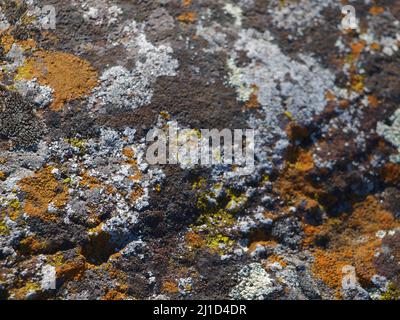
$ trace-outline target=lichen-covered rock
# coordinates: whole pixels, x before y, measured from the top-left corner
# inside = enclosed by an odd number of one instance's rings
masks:
[[[167,0],[57,0],[53,1],[37,0],[5,0],[0,2],[0,299],[386,299],[400,299],[400,197],[400,94],[399,5],[394,1],[352,1],[357,16],[355,29],[344,29],[341,1]],[[253,156],[246,171],[240,163],[222,162],[229,154],[229,148],[213,152],[214,163],[207,165],[193,161],[190,147],[208,140],[202,128],[226,134],[221,142],[229,142],[229,132],[254,132],[254,141],[234,142]],[[147,152],[154,146],[149,139],[152,128],[160,135],[156,142],[177,141],[177,157],[173,160],[174,148],[168,149],[172,164],[149,161]],[[174,130],[183,132],[175,140]],[[235,161],[245,156],[234,155]]]

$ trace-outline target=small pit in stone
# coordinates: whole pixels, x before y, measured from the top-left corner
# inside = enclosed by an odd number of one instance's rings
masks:
[[[102,264],[108,262],[109,258],[117,251],[117,246],[111,241],[111,237],[108,233],[104,232],[100,232],[93,235],[91,235],[87,243],[82,246],[82,254],[86,259],[90,263],[97,266]]]

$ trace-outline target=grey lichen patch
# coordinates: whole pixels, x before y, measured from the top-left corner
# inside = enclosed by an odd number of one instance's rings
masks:
[[[16,146],[25,148],[33,146],[40,140],[45,128],[43,122],[34,114],[34,105],[29,101],[23,98],[20,94],[0,88],[0,135],[10,140]]]
[[[53,100],[53,96],[54,90],[48,86],[40,85],[36,78],[32,80],[24,80],[16,81],[15,86],[16,90],[23,96],[32,101],[33,101],[38,108],[43,108],[50,105]]]
[[[105,24],[108,26],[116,24],[118,22],[119,18],[123,12],[119,6],[115,5],[109,6],[105,0],[97,0],[93,1],[86,1],[81,4],[81,7],[84,11],[83,17],[84,19],[93,23],[96,25],[101,25]]]
[[[377,128],[377,133],[383,137],[395,147],[396,147],[399,153],[400,153],[400,109],[398,109],[390,119],[391,123],[391,125],[387,125],[381,122],[378,123]],[[391,156],[391,161],[396,163],[400,163],[400,154],[395,155]]]
[[[334,75],[328,70],[322,68],[314,58],[302,54],[295,60],[285,55],[278,46],[274,43],[274,39],[268,31],[261,33],[253,29],[241,30],[228,64],[230,71],[229,83],[237,89],[238,101],[247,102],[253,94],[257,93],[257,100],[260,106],[258,116],[250,118],[248,122],[251,127],[259,131],[257,145],[258,153],[262,159],[272,159],[272,163],[279,163],[285,150],[289,143],[284,127],[284,119],[288,118],[302,125],[308,126],[315,117],[323,112],[327,106],[326,91],[337,91],[334,82]],[[236,66],[235,59],[239,51],[244,51],[252,62],[242,67]]]
[[[251,85],[256,85],[259,89],[258,96],[258,100],[262,106],[266,107],[264,111],[273,110],[274,116],[281,114],[286,111],[290,112],[295,120],[306,124],[311,121],[313,116],[322,112],[325,107],[327,102],[325,97],[326,91],[334,89],[334,76],[331,72],[320,67],[317,61],[309,56],[299,55],[298,60],[294,60],[285,55],[276,44],[273,43],[273,38],[269,32],[260,33],[255,30],[249,29],[241,32],[235,46],[236,51],[243,51],[247,52],[247,56],[252,60],[250,64],[240,69],[241,76],[234,85],[251,90]],[[243,92],[239,89],[239,98],[246,100],[249,96],[248,92]]]
[[[238,274],[238,279],[239,283],[234,287],[230,294],[231,297],[236,300],[258,300],[273,299],[273,295],[279,291],[279,287],[260,263],[252,263],[242,268]]]
[[[268,10],[272,17],[272,21],[275,26],[281,29],[293,32],[293,36],[302,36],[307,29],[318,25],[324,22],[323,12],[326,8],[335,6],[339,8],[337,1],[327,0],[292,1],[273,0],[269,2]]]
[[[111,106],[114,108],[128,108],[135,109],[150,103],[153,93],[152,87],[158,77],[165,76],[175,76],[178,65],[178,61],[172,57],[173,52],[172,48],[164,44],[156,46],[147,40],[146,36],[142,30],[142,26],[133,21],[122,29],[123,41],[119,44],[124,46],[127,51],[135,57],[135,67],[131,70],[121,66],[115,66],[106,70],[100,78],[101,83],[99,87],[95,88],[93,95],[90,99],[90,104],[98,107]]]
[[[10,26],[9,22],[8,22],[6,17],[1,11],[0,14],[0,31],[3,31],[9,28]]]

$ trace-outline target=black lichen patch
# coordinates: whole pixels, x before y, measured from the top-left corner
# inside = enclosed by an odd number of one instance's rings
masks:
[[[27,148],[31,147],[38,143],[45,131],[44,124],[35,113],[33,103],[23,98],[20,94],[0,88],[0,137],[2,138],[9,139],[15,147]]]

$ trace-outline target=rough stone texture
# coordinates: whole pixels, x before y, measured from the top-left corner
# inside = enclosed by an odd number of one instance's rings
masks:
[[[0,299],[400,299],[400,204],[400,109],[400,5],[395,1],[349,1],[357,9],[358,29],[350,31],[341,29],[341,0],[159,0],[149,1],[129,0],[0,0]],[[175,124],[195,136],[200,129],[255,129],[255,168],[251,175],[235,176],[235,166],[152,165],[148,163],[146,135],[153,127],[165,131]],[[47,13],[40,10],[46,4],[56,8],[56,29],[45,29]]]

